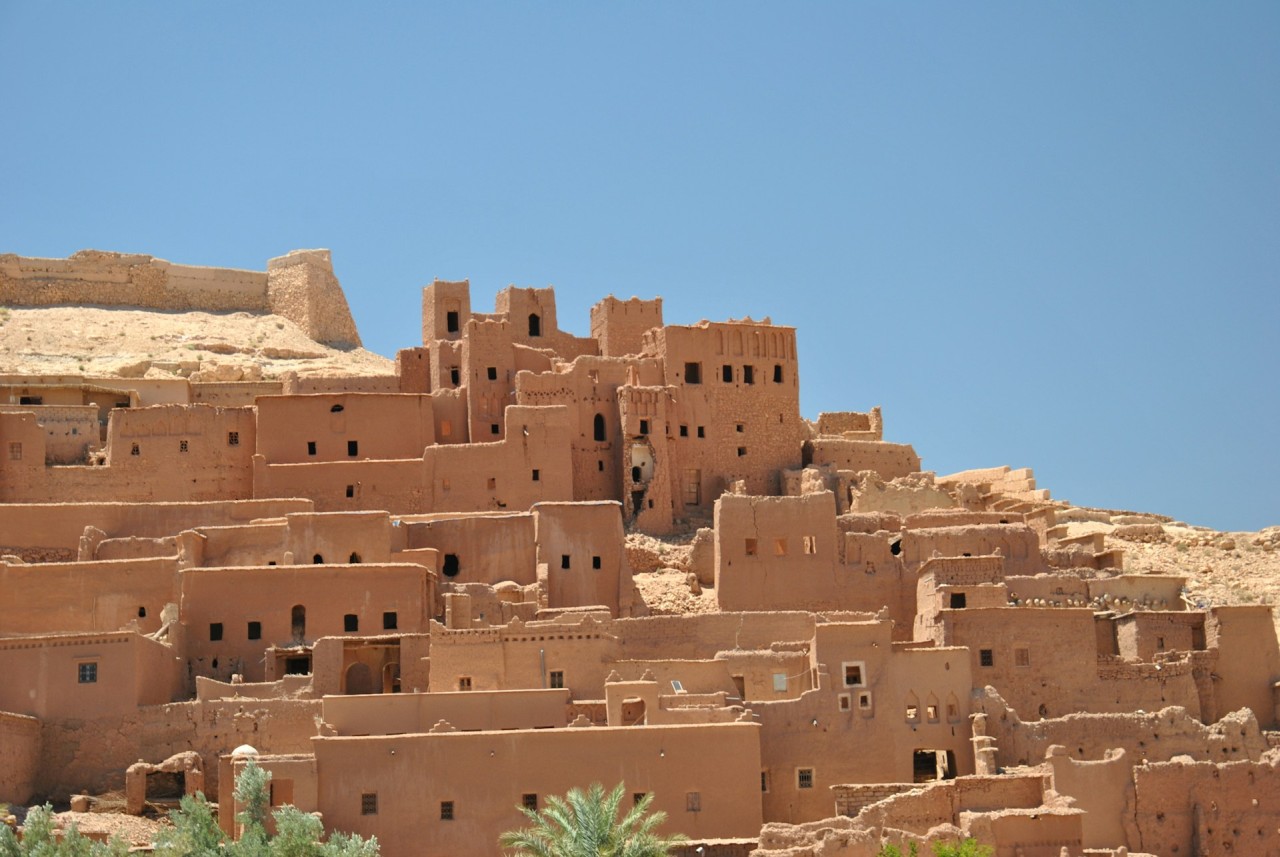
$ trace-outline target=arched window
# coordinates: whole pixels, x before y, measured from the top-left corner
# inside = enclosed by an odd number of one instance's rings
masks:
[[[530,337],[541,337],[541,321],[540,316],[535,313],[531,313],[528,318],[529,334]]]
[[[313,556],[313,564],[323,564],[324,562],[323,556],[318,553]]]
[[[445,554],[442,572],[446,577],[453,577],[457,576],[460,570],[459,559],[456,554]]]
[[[349,559],[349,563],[353,564],[357,564],[361,562],[361,556],[356,552],[351,552]]]
[[[292,608],[291,615],[291,621],[292,635],[295,642],[302,643],[305,638],[306,616],[305,606],[301,605],[296,605]]]
[[[594,416],[594,440],[598,442],[606,441],[605,417],[599,413]]]

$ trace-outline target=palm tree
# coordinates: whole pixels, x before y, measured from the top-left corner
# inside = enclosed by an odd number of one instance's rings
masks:
[[[502,848],[515,849],[515,857],[667,857],[671,845],[687,840],[681,833],[665,838],[654,833],[666,818],[666,813],[661,811],[649,812],[653,794],[646,794],[619,820],[618,813],[625,794],[625,785],[621,782],[607,794],[601,783],[594,783],[585,791],[573,787],[564,797],[550,796],[544,809],[534,810],[518,807],[530,822],[530,827],[504,832],[498,840]]]

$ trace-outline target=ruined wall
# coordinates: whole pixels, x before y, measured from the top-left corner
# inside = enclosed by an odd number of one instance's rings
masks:
[[[99,447],[98,407],[91,405],[44,406],[0,405],[0,413],[30,412],[35,414],[37,423],[45,432],[44,461],[46,465],[81,463],[85,461],[89,449]]]
[[[330,250],[296,250],[268,261],[266,283],[268,303],[272,312],[294,321],[312,340],[342,348],[360,347],[361,342],[342,289],[334,275]]]
[[[875,471],[882,480],[889,480],[920,472],[921,460],[910,445],[879,441],[821,437],[804,443],[804,461],[805,465],[830,466],[837,470],[857,472],[866,471]]]
[[[663,324],[662,299],[643,300],[633,297],[624,301],[609,295],[594,305],[590,311],[591,337],[599,343],[601,356],[616,357],[639,354],[643,348],[643,337],[646,332]]]

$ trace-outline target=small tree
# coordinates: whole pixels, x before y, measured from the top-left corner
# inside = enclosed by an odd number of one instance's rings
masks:
[[[0,857],[125,857],[129,852],[128,846],[116,837],[105,843],[94,841],[82,836],[74,824],[70,825],[60,838],[54,824],[54,814],[51,806],[46,804],[30,811],[23,826],[23,837],[20,843],[13,830],[6,824],[0,823]]]
[[[649,812],[653,794],[647,794],[619,819],[618,815],[625,792],[623,782],[606,794],[602,784],[594,783],[585,791],[574,787],[562,798],[558,796],[549,797],[545,810],[534,810],[518,807],[531,823],[528,827],[503,833],[498,840],[503,848],[514,849],[516,857],[667,857],[671,845],[688,840],[681,834],[661,838],[655,831],[667,819],[664,811]]]

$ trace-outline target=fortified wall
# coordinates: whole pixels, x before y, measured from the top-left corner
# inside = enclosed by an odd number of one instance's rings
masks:
[[[43,307],[69,305],[140,308],[167,311],[247,312],[279,315],[295,323],[314,340],[337,347],[359,347],[361,342],[343,292],[334,274],[329,250],[298,250],[269,261],[265,272],[174,264],[148,255],[85,250],[62,260],[0,254],[0,306]]]

